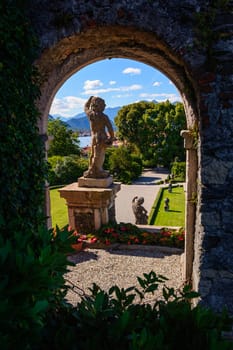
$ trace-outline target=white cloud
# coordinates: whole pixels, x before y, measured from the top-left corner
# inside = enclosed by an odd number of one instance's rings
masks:
[[[170,80],[169,79],[169,84],[172,85],[174,85],[172,81]]]
[[[120,91],[133,91],[142,89],[142,86],[138,84],[133,84],[133,85],[120,88],[123,89]]]
[[[129,93],[125,93],[123,94],[118,94],[113,96],[113,98],[115,98],[119,99],[120,97],[120,99],[123,98],[127,98],[132,96],[133,95]]]
[[[153,83],[153,86],[159,87],[159,85],[160,87],[162,83],[157,81]]]
[[[116,83],[116,81],[112,81],[114,80],[110,81],[109,80],[109,85],[115,85]]]
[[[134,84],[129,86],[115,87],[116,88],[112,87],[109,88],[95,89],[86,90],[81,94],[86,95],[96,95],[111,92],[119,92],[134,91],[142,89],[142,86],[138,84]]]
[[[68,118],[74,116],[74,115],[83,111],[84,105],[86,101],[86,99],[81,98],[73,96],[67,96],[63,98],[56,98],[54,99],[50,109],[50,114],[53,115],[59,114],[63,117],[67,117]]]
[[[103,83],[99,80],[86,80],[84,83],[84,90],[88,90],[93,89],[97,87],[103,86]]]
[[[182,102],[180,95],[174,94],[163,93],[157,94],[142,93],[141,95],[140,93],[140,97],[144,99],[151,100],[155,100],[159,102],[162,102],[168,100],[172,103],[173,102],[179,101]]]
[[[125,68],[122,72],[124,74],[138,75],[141,74],[141,69],[137,68],[127,67],[129,68]]]

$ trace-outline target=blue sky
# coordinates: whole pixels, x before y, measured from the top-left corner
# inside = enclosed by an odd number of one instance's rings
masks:
[[[66,118],[70,118],[83,111],[84,104],[91,95],[98,96],[104,99],[107,107],[117,107],[144,100],[148,101],[155,100],[159,102],[167,100],[173,101],[181,101],[180,95],[174,84],[163,74],[159,71],[151,67],[140,62],[127,59],[119,59],[115,58],[100,61],[89,65],[79,71],[69,78],[57,92],[50,109],[50,115],[59,115]]]

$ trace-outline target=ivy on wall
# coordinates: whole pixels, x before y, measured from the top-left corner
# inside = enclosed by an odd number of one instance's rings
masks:
[[[37,226],[42,219],[44,197],[43,193],[45,168],[43,149],[41,140],[38,134],[37,124],[38,112],[35,106],[35,102],[40,94],[39,88],[37,83],[38,77],[36,70],[33,66],[33,62],[36,56],[36,41],[31,29],[30,23],[27,17],[27,0],[2,0],[0,4],[1,21],[0,22],[0,138],[1,142],[0,149],[0,157],[1,161],[0,174],[0,216],[3,224],[6,228],[6,232],[12,229],[21,229],[26,225]]]
[[[38,82],[39,76],[33,65],[37,52],[37,44],[27,16],[27,10],[30,0],[1,0],[0,5],[0,151],[0,297],[0,339],[1,349],[41,349],[40,342],[42,336],[45,332],[47,314],[52,315],[55,311],[58,304],[63,302],[66,289],[64,277],[68,265],[67,256],[71,249],[70,232],[57,230],[55,237],[52,230],[45,229],[45,220],[43,211],[44,201],[45,166],[43,144],[38,133],[37,123],[39,115],[35,106],[40,94]]]

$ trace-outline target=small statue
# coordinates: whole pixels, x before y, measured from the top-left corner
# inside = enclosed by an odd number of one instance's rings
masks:
[[[103,113],[105,106],[105,101],[98,97],[91,96],[86,103],[84,109],[90,123],[91,133],[92,138],[91,145],[91,154],[89,162],[89,166],[88,170],[84,173],[84,177],[89,178],[105,178],[109,176],[109,172],[104,170],[102,167],[104,162],[105,156],[105,149],[113,143],[114,137],[114,133],[112,125],[107,115]],[[107,127],[109,135],[105,132]]]
[[[165,211],[169,211],[169,200],[170,202],[169,198],[166,198],[164,201],[164,209]]]
[[[171,193],[172,191],[172,183],[170,182],[168,186],[168,192]]]
[[[136,218],[135,224],[147,224],[148,220],[147,210],[141,205],[144,203],[144,198],[142,197],[138,198],[137,196],[133,198],[132,202],[132,206],[133,212],[135,216],[135,220]]]

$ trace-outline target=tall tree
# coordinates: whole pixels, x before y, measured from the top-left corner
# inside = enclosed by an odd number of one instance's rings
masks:
[[[152,140],[150,130],[151,126],[150,119],[150,115],[146,114],[147,111],[153,109],[155,106],[155,104],[151,102],[140,102],[138,103],[134,103],[123,107],[118,111],[118,115],[115,119],[115,123],[118,128],[118,132],[117,134],[120,139],[132,144],[136,145],[140,150],[146,148],[146,144]]]
[[[167,166],[177,158],[181,161],[185,161],[185,151],[183,145],[183,140],[180,135],[180,131],[186,127],[186,121],[184,109],[182,103],[177,103],[176,105],[172,104],[168,101],[166,101],[157,105],[155,120],[155,128],[154,151],[154,157],[157,163]]]
[[[48,134],[52,136],[53,138],[51,142],[50,140],[50,145],[48,153],[49,156],[67,156],[73,154],[80,154],[80,150],[78,137],[78,133],[73,131],[68,128],[67,124],[62,121],[59,119],[52,119],[54,120],[49,120],[48,125]]]
[[[140,102],[125,106],[119,111],[115,121],[118,128],[118,137],[130,144],[136,146],[139,151],[142,155],[144,160],[154,160],[154,164],[158,163],[165,166],[169,166],[176,156],[183,161],[184,157],[183,141],[180,135],[180,130],[184,129],[186,123],[184,109],[182,103],[172,104],[168,101],[160,103],[146,102]]]

